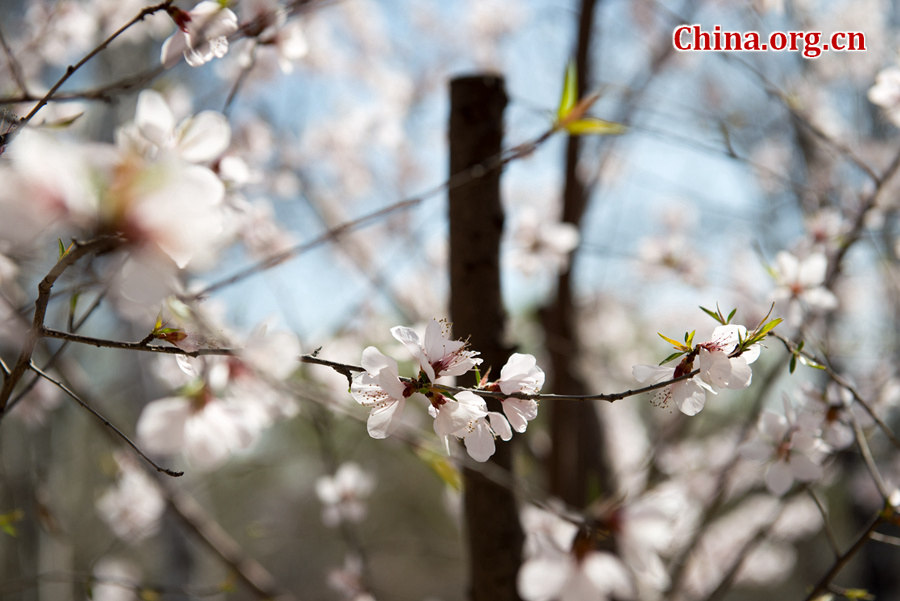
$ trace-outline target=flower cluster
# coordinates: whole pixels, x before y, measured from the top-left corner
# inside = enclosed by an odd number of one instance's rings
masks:
[[[434,419],[434,430],[443,440],[449,453],[449,438],[462,439],[470,456],[477,461],[486,461],[495,451],[495,437],[510,440],[513,430],[524,433],[528,422],[537,416],[536,400],[514,396],[536,394],[544,383],[544,375],[532,355],[514,353],[501,370],[500,379],[495,382],[481,381],[479,388],[509,396],[502,399],[503,414],[488,410],[485,400],[474,391],[464,390],[452,393],[438,382],[441,378],[464,375],[482,362],[477,352],[469,349],[466,342],[450,339],[446,322],[432,321],[427,325],[423,340],[412,328],[397,326],[391,329],[392,336],[406,347],[418,364],[419,372],[415,379],[401,378],[396,361],[370,346],[363,351],[362,366],[365,371],[355,375],[350,392],[357,403],[371,410],[366,427],[373,438],[385,438],[396,430],[407,399],[427,403],[429,413]]]
[[[869,425],[870,418],[856,405],[851,405],[848,398],[839,393],[834,401],[827,395],[808,394],[802,406],[796,408],[787,396],[783,397],[784,414],[768,410],[761,415],[758,424],[758,437],[741,446],[741,453],[744,457],[766,464],[765,484],[771,493],[780,496],[788,492],[795,481],[815,482],[824,476],[823,464],[832,453],[849,447],[854,441],[853,422]]]
[[[760,351],[760,341],[782,320],[776,319],[766,322],[767,315],[751,333],[745,326],[730,323],[734,310],[727,318],[718,311],[704,310],[722,324],[714,329],[709,341],[693,344],[694,332],[686,334],[682,343],[660,334],[662,338],[671,343],[676,351],[662,363],[681,357],[681,361],[674,367],[647,365],[634,365],[632,372],[637,381],[650,385],[688,376],[656,391],[656,404],[665,407],[672,403],[683,413],[692,417],[704,408],[708,393],[716,394],[723,389],[742,389],[750,386],[752,375],[750,365],[758,358]]]

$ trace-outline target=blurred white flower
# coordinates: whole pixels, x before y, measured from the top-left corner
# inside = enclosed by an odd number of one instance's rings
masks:
[[[316,493],[323,506],[322,521],[326,526],[334,527],[344,522],[359,523],[365,518],[367,511],[365,501],[369,496],[374,488],[375,481],[371,474],[362,470],[356,463],[348,462],[340,465],[333,476],[323,476],[317,479],[315,486]]]
[[[183,54],[187,64],[193,67],[200,66],[216,58],[221,58],[227,53],[229,46],[228,36],[236,32],[238,28],[238,22],[236,14],[215,0],[206,0],[199,3],[188,13],[176,8],[173,15],[180,30],[167,39],[162,45],[161,54],[161,61],[167,68],[175,65]]]
[[[875,83],[868,91],[868,97],[871,102],[883,109],[888,119],[896,126],[900,126],[900,67],[892,66],[881,71],[877,74]]]
[[[136,543],[153,534],[158,530],[161,516],[165,507],[165,502],[157,485],[141,468],[135,465],[130,457],[122,454],[116,454],[115,458],[119,468],[119,476],[115,485],[104,493],[96,502],[96,508],[101,518],[119,538],[127,542]]]
[[[766,410],[760,417],[758,428],[759,437],[744,444],[739,451],[746,458],[768,463],[765,479],[767,487],[773,494],[781,496],[788,492],[795,480],[810,482],[820,479],[824,473],[821,463],[830,448],[802,421],[798,421],[787,399],[785,399],[785,416]]]
[[[793,325],[799,325],[803,317],[803,311],[821,312],[833,309],[838,306],[838,299],[831,291],[824,287],[827,267],[827,259],[822,253],[816,252],[801,259],[786,251],[782,251],[777,254],[774,269],[776,288],[772,295],[775,303],[787,302],[787,318]]]
[[[159,92],[147,89],[141,92],[138,97],[134,121],[118,129],[116,135],[118,145],[150,159],[155,159],[162,153],[170,152],[186,161],[193,163],[206,163],[219,157],[229,146],[231,134],[230,126],[224,115],[215,111],[203,111],[184,120],[176,125],[174,116],[167,102]]]
[[[91,587],[90,596],[91,601],[139,601],[137,590],[140,583],[140,573],[135,565],[125,560],[117,558],[105,557],[96,563],[92,571],[93,582]]]
[[[624,599],[634,597],[635,591],[631,576],[623,563],[614,554],[593,549],[590,537],[579,532],[576,526],[537,508],[527,508],[522,520],[526,535],[526,558],[518,575],[518,592],[525,601],[604,601],[608,599]]]
[[[580,236],[577,227],[572,224],[541,218],[537,212],[525,207],[514,221],[510,247],[512,265],[527,276],[545,273],[556,274],[567,267],[572,251],[579,245]]]

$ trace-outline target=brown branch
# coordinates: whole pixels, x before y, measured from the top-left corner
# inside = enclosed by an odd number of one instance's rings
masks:
[[[105,417],[92,407],[70,388],[61,382],[55,379],[32,363],[30,363],[29,368],[41,377],[50,382],[61,390],[78,403],[82,408],[86,410],[98,419],[116,435],[135,451],[138,455],[156,469],[157,471],[173,477],[178,477],[182,476],[184,472],[177,471],[162,467],[155,462],[150,458],[128,437]]]
[[[35,302],[35,310],[30,331],[26,338],[19,356],[15,364],[5,379],[0,394],[0,417],[1,419],[14,388],[31,364],[31,360],[37,341],[42,334],[44,321],[52,287],[65,270],[86,255],[103,252],[113,249],[121,243],[121,239],[114,236],[104,236],[82,244],[74,241],[72,246],[58,261],[38,285],[38,296]]]
[[[802,356],[820,366],[831,379],[837,384],[848,391],[856,402],[861,406],[874,421],[887,437],[894,446],[900,448],[900,440],[883,420],[879,418],[870,405],[859,393],[853,385],[828,365],[828,363],[801,349],[794,342],[775,332],[769,332],[769,336],[775,338],[781,342],[791,354]]]
[[[269,571],[255,560],[245,554],[240,545],[216,522],[207,516],[203,508],[192,498],[179,490],[169,481],[158,479],[168,505],[183,524],[198,537],[203,544],[220,558],[249,589],[260,599],[270,601],[295,601],[296,597],[289,593],[282,591]]]
[[[881,509],[876,516],[848,550],[837,558],[832,566],[826,574],[822,577],[809,594],[804,601],[813,601],[818,598],[820,594],[826,592],[831,582],[837,575],[849,562],[871,537],[874,532],[876,527],[881,524],[884,518]]]

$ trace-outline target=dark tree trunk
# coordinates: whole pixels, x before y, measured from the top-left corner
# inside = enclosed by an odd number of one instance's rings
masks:
[[[490,367],[494,378],[510,354],[503,342],[505,313],[502,304],[500,285],[499,250],[504,218],[500,198],[500,170],[490,166],[501,149],[503,130],[502,118],[507,99],[502,78],[491,75],[478,75],[452,80],[451,85],[450,142],[450,177],[468,170],[471,179],[449,190],[450,259],[450,310],[455,338],[469,338],[473,349],[481,352],[483,371]],[[480,470],[465,468],[464,473],[464,510],[467,535],[470,581],[469,595],[472,601],[515,601],[519,599],[516,588],[516,577],[520,565],[523,536],[514,495],[508,486],[488,478]],[[511,446],[498,440],[497,451],[486,466],[492,472],[509,473],[512,467]],[[499,401],[490,399],[488,409],[500,411]],[[468,374],[459,384],[474,385],[474,378]]]

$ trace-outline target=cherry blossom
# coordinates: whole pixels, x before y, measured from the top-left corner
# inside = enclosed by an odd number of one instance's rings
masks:
[[[231,132],[227,119],[221,113],[214,111],[203,111],[184,120],[176,125],[175,118],[168,104],[161,94],[153,90],[143,90],[138,97],[134,121],[120,128],[117,132],[117,142],[120,147],[130,149],[147,158],[154,159],[161,153],[170,152],[190,163],[206,163],[219,157],[228,148]]]
[[[699,358],[700,377],[714,389],[728,388],[733,389],[741,389],[749,386],[752,378],[752,372],[749,364],[753,363],[758,358],[760,351],[760,344],[754,344],[736,356],[731,356],[735,351],[740,343],[747,338],[747,328],[741,325],[729,324],[716,327],[713,332],[709,341],[699,344]]]
[[[333,476],[323,476],[317,479],[315,486],[316,493],[319,499],[324,505],[322,517],[323,522],[326,526],[333,527],[343,522],[359,523],[365,518],[367,510],[364,501],[371,493],[374,487],[374,479],[370,474],[362,470],[357,463],[348,462],[339,466],[337,470]]]
[[[707,392],[714,392],[709,384],[698,378],[684,379],[656,391],[654,395],[655,402],[658,406],[665,407],[672,401],[684,415],[693,416],[700,412],[705,406]],[[691,371],[692,364],[685,366],[680,364],[674,368],[670,367],[649,365],[635,365],[632,370],[633,375],[639,383],[650,385],[673,379]]]
[[[221,58],[227,53],[229,46],[228,36],[236,32],[238,28],[238,22],[236,14],[215,0],[204,0],[196,5],[189,13],[176,9],[175,18],[180,30],[167,39],[163,44],[161,51],[161,63],[167,67],[174,66],[179,59],[179,55],[183,55],[187,64],[193,67],[200,66],[216,58]]]
[[[588,601],[632,598],[635,593],[633,582],[626,566],[612,553],[593,549],[589,534],[578,530],[577,526],[545,511],[531,508],[530,513],[523,514],[523,525],[526,530],[526,548],[527,557],[518,574],[518,592],[525,601]]]
[[[400,380],[396,361],[380,352],[377,348],[371,346],[364,349],[362,357],[362,367],[367,371],[354,375],[351,391],[353,398],[361,405],[371,410],[367,423],[367,431],[372,438],[383,439],[396,429],[407,399],[413,397],[426,401],[424,395],[415,391],[415,388]]]
[[[816,252],[801,259],[786,251],[781,251],[776,256],[774,271],[777,286],[773,294],[773,299],[776,303],[785,301],[789,303],[788,311],[789,319],[795,326],[802,322],[802,309],[814,312],[828,311],[835,308],[838,303],[836,296],[824,286],[827,267],[827,259],[822,253]]]
[[[886,115],[893,124],[900,126],[900,67],[892,66],[881,71],[877,74],[875,83],[868,91],[868,98],[874,104],[884,109]]]
[[[827,446],[816,434],[803,427],[803,422],[798,421],[787,399],[785,399],[785,416],[768,410],[761,415],[758,425],[759,438],[749,442],[740,448],[742,455],[748,458],[768,463],[765,479],[767,487],[773,494],[781,496],[789,490],[795,481],[812,482],[821,478],[824,473],[821,463],[828,450]]]
[[[120,558],[104,557],[95,564],[92,573],[93,581],[90,590],[90,601],[137,601],[138,597],[134,591],[140,581],[140,572],[134,564]]]
[[[405,346],[417,361],[421,369],[427,376],[429,381],[433,383],[440,377],[462,375],[481,363],[481,359],[476,357],[479,353],[475,351],[470,351],[466,342],[458,340],[449,340],[449,328],[447,323],[433,319],[426,327],[424,342],[420,340],[419,336],[413,329],[403,326],[397,326],[391,329],[392,336]]]
[[[165,502],[158,487],[149,476],[136,465],[130,455],[116,454],[115,459],[119,469],[119,476],[115,485],[104,493],[96,502],[96,509],[101,517],[118,537],[129,542],[138,542],[155,533],[159,527],[159,521],[165,507]]]
[[[498,384],[500,391],[505,394],[523,393],[528,394],[535,394],[539,392],[544,383],[545,377],[543,370],[537,366],[535,357],[529,354],[513,353],[501,370],[500,377]],[[513,429],[517,432],[524,432],[527,427],[527,422],[537,417],[538,405],[536,400],[511,397],[502,400],[503,411]]]

